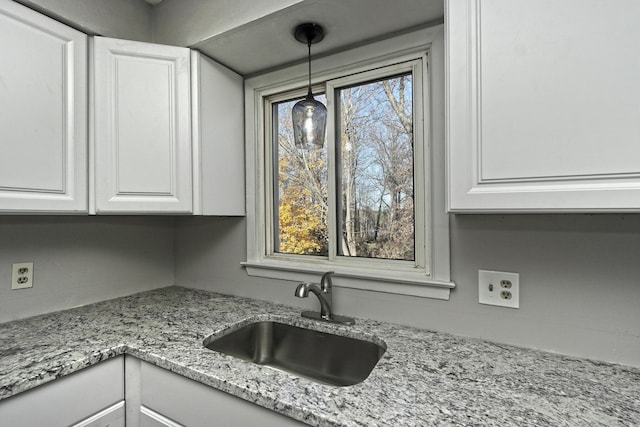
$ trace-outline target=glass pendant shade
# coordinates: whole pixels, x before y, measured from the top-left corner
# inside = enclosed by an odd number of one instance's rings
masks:
[[[294,37],[297,41],[307,44],[308,52],[308,93],[306,98],[296,103],[292,110],[292,121],[293,125],[295,146],[299,148],[322,148],[325,140],[327,112],[325,105],[315,99],[312,93],[311,86],[311,44],[321,41],[324,37],[324,31],[321,26],[313,23],[305,23],[296,27],[294,31]]]
[[[324,144],[326,129],[327,109],[321,102],[316,100],[310,90],[306,98],[297,102],[292,109],[292,117],[295,145],[299,148],[322,148]]]

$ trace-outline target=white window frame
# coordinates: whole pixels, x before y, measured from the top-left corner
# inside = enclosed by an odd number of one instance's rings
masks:
[[[277,101],[280,93],[305,92],[307,79],[306,64],[291,67],[251,78],[245,81],[246,168],[247,178],[247,261],[243,263],[249,275],[295,281],[317,281],[322,272],[335,271],[334,286],[448,300],[454,284],[450,279],[449,252],[449,225],[445,207],[444,156],[444,88],[443,25],[437,25],[322,58],[312,64],[312,78],[315,93],[326,90],[329,115],[327,134],[330,139],[335,134],[333,119],[333,89],[363,79],[394,75],[406,71],[409,63],[414,77],[414,125],[416,142],[422,139],[424,144],[416,143],[414,172],[416,199],[422,207],[416,204],[416,261],[409,266],[407,262],[343,257],[329,258],[271,253],[270,231],[273,219],[270,188],[272,168],[270,146],[271,124],[265,120],[265,110],[271,106],[266,100]],[[337,190],[335,172],[329,169],[329,195]],[[334,158],[333,146],[327,143],[329,157]],[[329,223],[330,232],[336,234],[335,224]],[[326,87],[317,82],[330,82]],[[416,99],[422,91],[421,99]]]

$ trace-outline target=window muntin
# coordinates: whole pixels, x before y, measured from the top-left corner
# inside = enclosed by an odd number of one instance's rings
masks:
[[[266,210],[272,214],[266,221],[267,258],[271,257],[314,262],[324,260],[332,264],[391,269],[419,268],[425,270],[429,264],[424,251],[426,242],[424,185],[416,187],[413,181],[423,182],[425,174],[423,158],[423,134],[413,125],[413,115],[422,112],[421,108],[415,111],[415,98],[421,98],[421,86],[414,84],[416,72],[421,80],[421,61],[417,60],[379,68],[328,81],[321,87],[325,91],[329,114],[326,147],[319,150],[302,150],[294,148],[291,127],[290,108],[302,95],[299,90],[273,95],[265,99],[266,123],[272,124],[265,135],[271,156],[267,161],[271,166],[267,169],[269,185]],[[341,116],[346,108],[339,105],[347,93],[368,92],[369,101],[361,104],[361,116],[350,124],[349,132],[355,131],[366,137],[385,138],[389,141],[363,142],[361,156],[368,153],[371,162],[376,161],[376,166],[356,177],[356,192],[370,188],[367,205],[356,210],[355,203],[345,204],[345,190],[341,182],[350,175],[344,171],[345,159],[343,152],[350,142],[340,136],[348,130],[341,123]],[[395,188],[396,200],[391,199],[392,191],[384,186],[385,173],[384,150],[394,146],[403,145],[402,161],[394,165],[406,169],[401,176],[402,185]],[[345,250],[348,213],[351,205],[351,219],[367,210],[369,218],[368,240],[360,238],[355,242],[356,250]],[[395,216],[403,220],[404,229],[392,221],[380,222],[376,233],[376,214],[391,216],[392,209],[396,209]],[[386,115],[386,122],[367,127],[373,122],[381,120]],[[350,232],[363,232],[362,222],[359,229],[350,228]],[[376,190],[370,187],[376,179],[380,184]],[[374,199],[377,203],[375,214],[371,212]],[[402,108],[394,112],[394,102]],[[373,153],[375,146],[380,153]]]

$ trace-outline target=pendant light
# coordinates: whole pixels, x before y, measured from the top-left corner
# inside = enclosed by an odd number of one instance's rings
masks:
[[[292,120],[294,132],[294,139],[296,147],[301,148],[322,148],[324,144],[326,128],[327,109],[323,104],[315,99],[312,93],[311,84],[311,45],[320,42],[324,37],[324,30],[320,25],[312,23],[304,23],[296,27],[294,31],[294,36],[296,40],[302,43],[306,43],[308,48],[308,71],[309,69],[308,92],[306,98],[296,103],[292,110]]]

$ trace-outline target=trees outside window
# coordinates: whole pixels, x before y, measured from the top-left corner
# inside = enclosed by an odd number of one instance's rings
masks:
[[[293,106],[299,99],[288,100],[273,105],[273,115],[276,120],[274,139],[278,141],[274,146],[275,151],[274,156],[277,160],[277,173],[274,177],[274,198],[276,198],[274,205],[274,248],[278,253],[328,256],[328,193],[327,152],[323,149],[310,150],[297,148],[294,143],[291,111]],[[326,104],[326,97],[317,95],[317,99]]]
[[[408,260],[414,260],[414,192],[413,187],[414,175],[412,94],[411,73],[339,89],[336,98],[339,111],[338,117],[339,157],[337,174],[341,177],[341,193],[339,197],[340,215],[340,242],[338,246],[339,254],[343,256]]]
[[[413,91],[413,76],[411,72],[403,73],[335,88],[331,93],[336,107],[329,111],[333,116],[333,132],[328,134],[326,146],[332,144],[334,156],[329,158],[327,149],[301,149],[294,146],[291,118],[291,108],[299,98],[272,103],[273,135],[273,157],[276,162],[273,184],[273,248],[278,253],[328,257],[334,247],[336,256],[415,261],[415,225]],[[329,189],[329,169],[335,173],[335,188]],[[323,95],[318,98],[325,104],[328,99]],[[335,224],[336,230],[332,234],[329,224]]]

